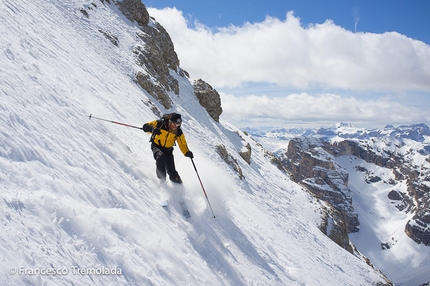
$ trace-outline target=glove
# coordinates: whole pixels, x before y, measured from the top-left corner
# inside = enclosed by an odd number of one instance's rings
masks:
[[[160,135],[161,133],[161,132],[159,128],[154,128],[152,131],[153,134],[156,135]]]
[[[185,154],[185,156],[191,158],[189,159],[193,159],[193,157],[194,157],[192,152],[191,151],[187,151]]]
[[[142,128],[143,131],[146,132],[151,132],[153,128],[152,126],[146,123],[145,123]]]

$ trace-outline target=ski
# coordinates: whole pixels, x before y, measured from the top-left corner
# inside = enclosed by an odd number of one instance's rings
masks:
[[[179,202],[181,208],[182,214],[185,218],[190,218],[191,216],[189,211],[186,206],[184,202]],[[160,201],[160,205],[164,208],[167,208],[169,205],[168,201],[166,200],[161,202]]]
[[[168,200],[162,200],[160,203],[160,204],[163,208],[167,208],[169,204],[168,205]]]
[[[165,207],[163,208],[168,207],[169,203],[169,197],[167,193],[163,193],[165,194],[162,194],[159,202],[160,206]]]
[[[162,180],[161,179],[159,185],[161,190],[160,201],[160,206],[164,207],[162,208],[167,208],[169,204],[168,202],[169,196],[166,189],[167,185],[166,186],[166,181]]]
[[[191,215],[185,203],[183,195],[184,190],[180,184],[174,184],[172,185],[177,185],[181,187],[179,188],[175,188],[172,190],[168,190],[171,188],[166,188],[166,183],[165,181],[161,181],[160,186],[161,186],[161,190],[166,193],[161,195],[160,206],[166,209],[170,205],[171,201],[169,204],[169,199],[171,195],[169,195],[169,191],[173,192],[174,194],[173,200],[175,205],[179,203],[183,217],[187,219],[191,217]]]
[[[186,218],[190,218],[191,216],[186,206],[184,201],[181,201],[180,204],[182,211],[183,216]]]

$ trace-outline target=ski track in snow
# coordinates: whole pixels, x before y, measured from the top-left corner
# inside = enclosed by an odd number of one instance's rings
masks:
[[[106,2],[37,0],[3,0],[0,5],[1,30],[4,39],[0,45],[0,81],[2,100],[0,107],[2,143],[0,147],[0,180],[2,187],[0,206],[0,279],[9,285],[226,285],[368,285],[381,280],[379,274],[358,259],[337,246],[318,230],[319,214],[313,199],[268,161],[261,147],[224,121],[219,124],[212,121],[194,97],[189,80],[175,75],[180,84],[181,96],[172,95],[175,110],[184,115],[183,129],[217,218],[213,219],[191,163],[175,149],[176,164],[184,182],[184,196],[192,218],[184,219],[171,193],[172,205],[163,209],[159,204],[162,192],[155,175],[155,165],[148,143],[149,136],[141,131],[88,118],[90,114],[139,126],[155,118],[151,110],[141,102],[151,98],[131,80],[136,68],[131,50],[137,42],[138,27],[126,19],[115,6]],[[240,180],[235,172],[223,162],[215,151],[215,145],[224,144],[229,153],[235,154],[242,149],[246,142],[250,142],[253,152],[250,166],[236,155],[246,179]],[[102,269],[121,269],[121,274],[100,275],[75,273],[84,269]],[[66,275],[33,275],[28,272],[36,269],[58,269],[67,271]],[[118,38],[119,46],[114,46],[98,30],[110,32]],[[81,12],[83,8],[89,13],[88,18]],[[168,191],[175,192],[175,187],[167,187]]]

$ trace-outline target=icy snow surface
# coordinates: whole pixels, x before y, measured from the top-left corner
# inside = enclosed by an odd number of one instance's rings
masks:
[[[131,52],[137,40],[138,27],[126,19],[115,6],[104,1],[2,0],[0,4],[1,33],[0,72],[1,116],[0,179],[2,187],[0,205],[0,279],[4,285],[126,285],[371,285],[381,280],[380,275],[363,262],[339,247],[318,230],[319,212],[313,200],[297,185],[270,163],[259,146],[226,122],[215,123],[199,105],[193,94],[190,80],[176,76],[180,84],[181,96],[171,95],[174,100],[173,109],[183,114],[183,128],[208,196],[217,217],[213,219],[190,160],[175,149],[176,165],[184,181],[183,192],[192,217],[187,220],[182,217],[177,196],[178,188],[168,184],[163,192],[155,177],[154,164],[148,141],[149,135],[139,130],[88,118],[89,114],[138,126],[156,117],[143,102],[151,98],[132,81],[136,66]],[[223,144],[232,155],[241,150],[247,139],[253,149],[251,165],[236,156],[246,178],[242,181],[214,150],[216,145]],[[107,31],[118,38],[119,46],[114,45],[98,31]],[[159,201],[166,195],[170,201],[169,207],[162,208]],[[88,11],[88,19],[81,11]]]

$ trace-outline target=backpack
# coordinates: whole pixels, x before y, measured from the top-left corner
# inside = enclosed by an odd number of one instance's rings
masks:
[[[163,126],[167,127],[168,126],[168,122],[171,117],[175,114],[177,113],[166,113],[168,114],[164,114],[160,117],[161,118],[157,120],[157,128],[161,128]]]

